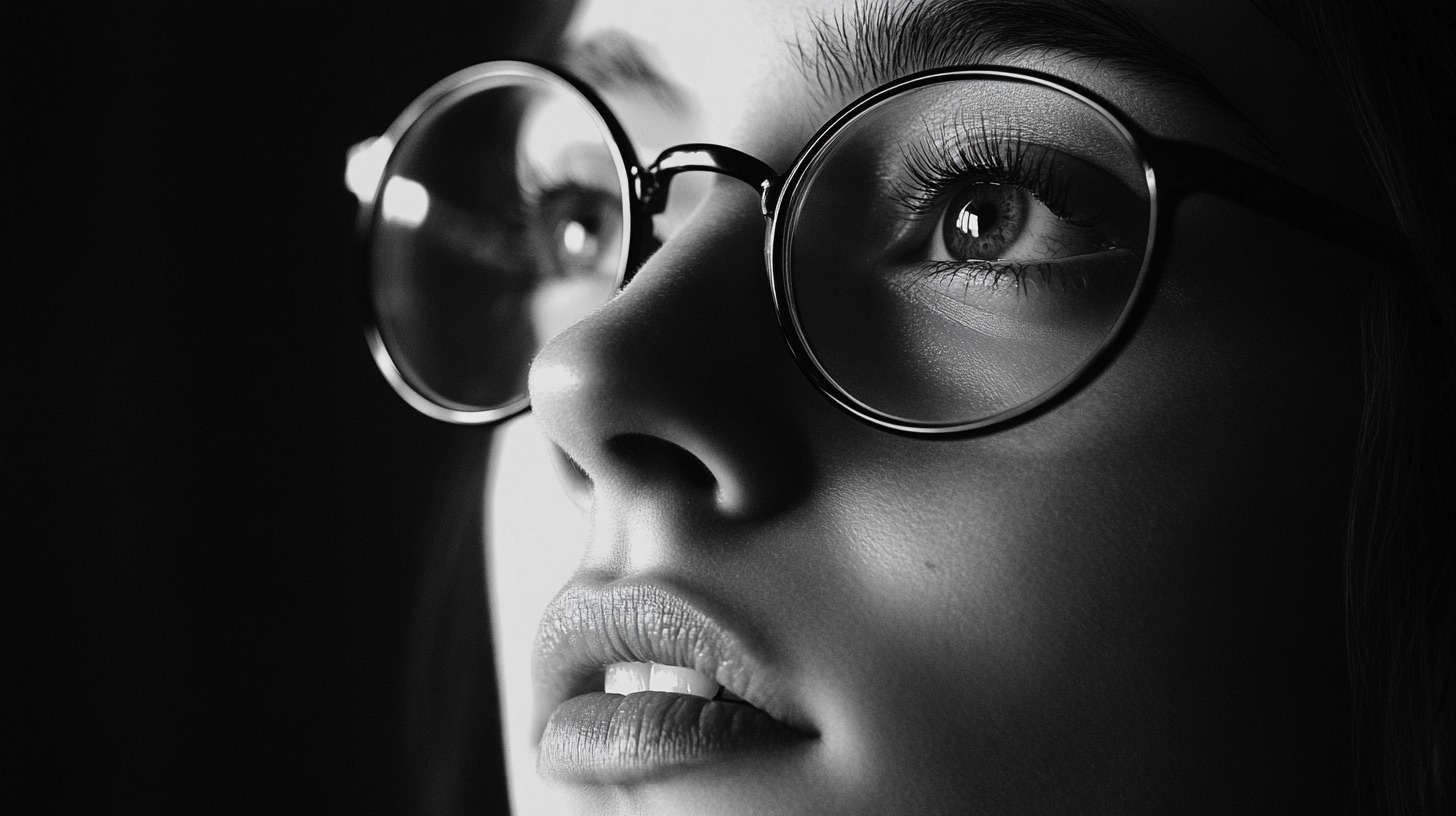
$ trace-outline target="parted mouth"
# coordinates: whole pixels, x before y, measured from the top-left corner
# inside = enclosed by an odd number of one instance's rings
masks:
[[[678,594],[652,584],[613,585],[598,587],[577,583],[562,589],[547,608],[538,629],[534,669],[538,706],[538,727],[567,698],[593,692],[624,694],[651,691],[677,693],[749,705],[796,730],[813,731],[768,678],[771,673],[752,645]]]
[[[564,588],[549,605],[537,633],[535,663],[538,766],[543,774],[573,780],[620,781],[705,762],[734,753],[778,747],[817,736],[813,728],[794,707],[761,646],[727,627],[682,596],[651,583],[598,586],[575,583]]]

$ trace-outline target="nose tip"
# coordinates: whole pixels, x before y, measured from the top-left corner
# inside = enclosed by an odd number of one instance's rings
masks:
[[[669,373],[677,367],[663,365],[654,372],[676,382],[676,388],[660,390],[627,372],[612,374],[602,358],[611,358],[611,351],[594,342],[590,362],[576,352],[564,360],[555,352],[532,368],[533,410],[549,441],[560,450],[562,482],[579,504],[589,504],[603,497],[672,496],[725,518],[744,520],[768,514],[796,493],[802,467],[787,452],[798,444],[770,418],[749,414],[735,415],[731,401],[701,391]]]

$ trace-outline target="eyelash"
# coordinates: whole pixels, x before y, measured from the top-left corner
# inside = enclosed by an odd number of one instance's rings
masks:
[[[911,181],[908,188],[901,187],[893,196],[911,222],[934,216],[959,186],[980,183],[998,183],[1022,187],[1060,219],[1077,228],[1094,228],[1101,218],[1077,219],[1070,214],[1068,186],[1049,167],[1053,151],[1027,142],[1018,131],[996,129],[983,120],[975,128],[962,122],[944,124],[938,134],[928,129],[925,139],[910,143],[904,151],[905,169]],[[939,261],[926,263],[920,273],[926,279],[943,277],[963,280],[967,286],[989,284],[993,289],[1007,282],[1020,289],[1031,272],[1041,270],[1043,278],[1052,278],[1052,264],[998,261]],[[1081,280],[1061,279],[1061,286],[1076,289]]]
[[[975,130],[964,123],[945,124],[938,134],[928,131],[924,139],[910,143],[904,151],[905,167],[911,181],[911,188],[899,190],[894,197],[910,218],[919,219],[931,215],[957,186],[978,183],[1000,183],[1023,187],[1061,219],[1078,226],[1089,226],[1070,218],[1066,210],[1067,191],[1048,167],[1052,151],[1026,142],[1019,132],[995,129],[983,120]]]

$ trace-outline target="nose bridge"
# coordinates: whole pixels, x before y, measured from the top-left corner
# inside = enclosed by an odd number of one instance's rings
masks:
[[[746,196],[731,186],[695,216],[695,227],[665,244],[617,297],[551,341],[536,357],[529,379],[533,410],[547,437],[579,466],[590,491],[610,502],[638,502],[675,497],[695,506],[711,506],[724,518],[748,519],[767,513],[798,496],[803,473],[793,454],[801,450],[797,412],[786,403],[811,396],[784,348],[760,274],[747,274],[761,263],[758,223],[744,205]]]
[[[703,143],[690,143],[669,148],[638,178],[639,186],[637,193],[649,215],[659,214],[665,209],[672,178],[680,173],[694,171],[712,172],[738,179],[759,191],[761,213],[766,217],[772,216],[774,198],[781,179],[767,164],[741,151],[725,146]]]

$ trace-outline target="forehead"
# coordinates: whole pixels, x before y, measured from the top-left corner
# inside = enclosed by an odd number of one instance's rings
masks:
[[[1350,188],[1332,185],[1327,170],[1336,161],[1347,167],[1356,152],[1352,141],[1338,137],[1349,130],[1324,92],[1311,60],[1248,0],[1124,0],[1033,3],[1021,7],[1043,8],[1060,17],[1067,8],[1109,8],[1130,18],[1195,72],[1226,104],[1221,107],[1175,83],[1131,82],[1103,57],[1021,45],[983,51],[994,64],[1042,70],[1060,76],[1099,95],[1150,132],[1171,138],[1197,141],[1235,153],[1323,189],[1348,194]],[[669,0],[583,0],[569,36],[580,42],[608,31],[624,33],[641,45],[646,59],[682,91],[695,115],[694,140],[716,141],[757,152],[780,168],[819,124],[868,86],[836,95],[818,93],[805,69],[823,68],[825,31],[830,42],[848,39],[851,55],[860,50],[849,22],[892,20],[911,7],[937,5],[955,7],[972,36],[980,9],[1000,5],[1003,31],[1016,27],[1011,4],[965,0],[697,0],[689,6]],[[940,64],[965,62],[947,53]],[[1074,43],[1089,41],[1077,31],[1070,31]]]
[[[809,0],[720,2],[713,0],[692,3],[690,13],[684,13],[685,5],[667,0],[582,0],[569,35],[576,42],[600,37],[607,32],[627,34],[642,47],[644,57],[688,99],[704,138],[723,139],[735,131],[747,112],[762,107],[766,77],[780,77],[788,66],[789,44],[812,10],[833,5],[822,0]]]

